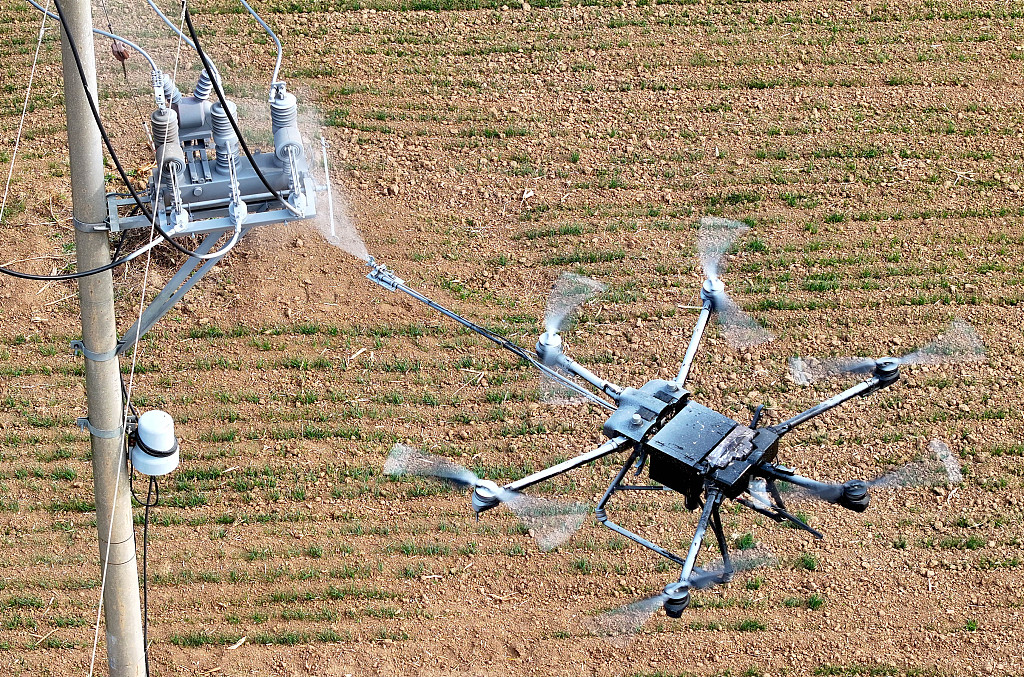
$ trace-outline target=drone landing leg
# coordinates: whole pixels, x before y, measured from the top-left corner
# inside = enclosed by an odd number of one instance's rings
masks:
[[[716,536],[723,560],[723,568],[722,581],[727,582],[731,581],[734,573],[720,515],[720,505],[715,505],[711,515],[711,525]]]
[[[617,491],[623,489],[621,483],[634,464],[640,453],[638,449],[634,449],[609,487],[595,508],[595,517],[599,523],[617,533],[680,565],[685,565],[685,561],[677,555],[638,535],[631,532],[608,519],[605,508],[612,495]]]
[[[712,515],[717,509],[722,499],[721,491],[710,489],[700,517],[695,530],[695,534],[687,554],[679,581],[683,584],[687,582],[693,572],[695,562],[703,541],[706,530]]]
[[[788,521],[797,527],[806,531],[813,535],[817,539],[822,539],[824,534],[811,527],[802,520],[789,512],[778,504],[774,505],[769,508],[761,507],[746,499],[738,498],[736,501],[751,510],[765,516],[777,523],[780,523]]]

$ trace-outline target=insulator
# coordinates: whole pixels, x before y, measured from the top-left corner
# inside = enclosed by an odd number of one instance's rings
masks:
[[[170,174],[180,174],[185,168],[185,159],[179,136],[179,132],[177,115],[172,108],[164,108],[154,111],[151,117],[151,125],[156,151],[157,166],[161,169],[165,178],[169,180]]]
[[[193,94],[195,98],[202,100],[208,99],[214,88],[212,80],[207,70],[204,69],[200,74]],[[218,84],[221,82],[220,77],[215,67],[213,67],[213,74]]]
[[[170,75],[164,74],[162,78],[162,84],[165,101],[170,105],[175,105],[179,104],[182,97],[182,94],[180,90],[175,84]]]
[[[277,93],[270,105],[271,109],[272,130],[275,134],[281,128],[297,125],[297,98],[290,92],[285,91],[282,86]]]
[[[213,137],[216,147],[216,165],[219,170],[228,173],[232,160],[238,156],[239,145],[237,136],[222,105],[218,102],[211,107],[211,124]],[[228,101],[228,109],[233,118],[236,114],[237,108],[235,103]]]
[[[277,91],[270,105],[271,110],[272,130],[274,135],[275,155],[280,163],[286,167],[290,166],[290,161],[304,157],[304,151],[297,121],[298,115],[296,98],[292,93],[285,91],[283,85]]]

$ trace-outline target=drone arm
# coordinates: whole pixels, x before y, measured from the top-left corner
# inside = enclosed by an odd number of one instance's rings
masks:
[[[536,345],[537,358],[547,367],[557,367],[584,380],[600,391],[608,395],[617,401],[622,392],[622,387],[598,376],[578,362],[569,357],[563,352],[561,338],[556,334],[544,333]]]
[[[878,377],[874,377],[850,388],[806,410],[787,420],[769,427],[769,430],[780,436],[789,432],[797,426],[857,396],[865,396],[889,384]]]
[[[367,265],[374,269],[366,277],[389,291],[400,291],[504,348],[531,364],[539,370],[566,387],[585,397],[591,401],[610,410],[616,410],[615,405],[589,391],[540,362],[526,350],[511,341],[480,326],[439,304],[409,287],[386,266],[379,264],[371,257]]]
[[[862,480],[851,480],[842,484],[821,482],[798,475],[791,469],[778,465],[763,465],[759,470],[759,474],[772,480],[779,480],[787,482],[804,489],[817,498],[831,504],[837,505],[856,512],[864,512],[870,504],[870,497],[868,493],[868,484]],[[785,515],[790,521],[795,521],[791,516]]]
[[[688,346],[678,375],[675,380],[681,387],[684,386],[701,340],[709,320],[713,305],[711,299],[705,299],[692,336]]]
[[[574,360],[563,354],[561,364],[564,369],[588,382],[596,388],[613,398],[617,400],[622,391],[622,387],[598,376],[582,365]]]
[[[608,455],[621,451],[632,442],[625,437],[619,436],[608,441],[595,449],[507,484],[503,488],[510,491],[519,491],[542,482]]]

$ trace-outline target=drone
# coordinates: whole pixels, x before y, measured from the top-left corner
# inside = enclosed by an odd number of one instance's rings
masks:
[[[937,473],[933,481],[951,482],[959,475],[959,463],[943,442],[934,439],[930,448],[940,463],[917,462],[871,480],[853,479],[839,484],[806,478],[778,461],[781,439],[795,428],[852,399],[867,396],[899,381],[902,366],[983,360],[984,348],[975,330],[960,320],[933,342],[903,357],[810,359],[792,358],[789,365],[793,382],[805,385],[828,376],[853,375],[864,377],[859,383],[777,424],[761,425],[763,404],[755,408],[750,422],[741,422],[699,403],[685,386],[711,315],[716,314],[726,340],[735,348],[746,348],[774,339],[730,298],[719,275],[720,261],[747,226],[729,219],[706,217],[700,223],[698,247],[705,278],[700,291],[701,310],[677,375],[671,379],[653,379],[637,388],[619,386],[595,374],[565,353],[560,334],[576,307],[603,288],[598,282],[566,273],[555,283],[543,331],[533,353],[440,305],[407,286],[390,269],[370,258],[368,279],[391,291],[401,291],[533,364],[545,380],[610,412],[601,429],[608,441],[590,451],[501,486],[451,462],[404,445],[395,445],[383,468],[390,475],[423,475],[472,489],[471,506],[478,515],[503,503],[519,516],[544,550],[559,546],[582,522],[585,505],[558,505],[553,500],[528,497],[521,491],[612,454],[625,453],[627,458],[593,510],[598,523],[682,567],[680,576],[661,593],[606,615],[603,629],[621,633],[641,624],[661,606],[670,617],[679,618],[690,602],[691,592],[729,582],[736,572],[764,563],[766,555],[760,551],[731,556],[719,511],[725,500],[735,502],[775,522],[786,522],[820,539],[824,535],[788,509],[783,494],[788,491],[861,513],[868,508],[872,488],[919,483],[929,473]],[[615,523],[608,515],[609,503],[617,493],[635,491],[674,491],[683,497],[687,510],[701,511],[687,553],[680,555]],[[709,526],[715,537],[722,560],[717,565],[702,569],[696,563]],[[638,476],[646,469],[650,484],[631,484],[627,475]]]

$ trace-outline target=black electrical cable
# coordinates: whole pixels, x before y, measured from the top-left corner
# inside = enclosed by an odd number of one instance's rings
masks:
[[[146,667],[146,676],[150,675],[148,633],[148,573],[147,569],[148,557],[148,529],[150,508],[156,505],[159,500],[159,492],[155,477],[150,477],[147,492],[147,497],[144,509],[143,550],[143,622],[144,656]]]
[[[128,391],[124,379],[123,374],[119,373],[122,396],[128,407],[131,414],[137,418],[138,418],[138,411],[129,399]]]
[[[0,273],[6,274],[16,278],[40,281],[64,281],[78,279],[107,271],[119,266],[133,259],[135,255],[131,254],[127,256],[100,267],[86,271],[57,275],[37,275],[16,271],[6,268],[0,267]]]
[[[289,210],[294,212],[294,207],[286,201],[284,197],[275,189],[271,185],[256,163],[245,141],[241,130],[235,118],[231,113],[226,98],[217,77],[210,77],[211,83],[224,112],[236,135],[240,146],[251,164],[254,171],[269,192]],[[197,54],[200,58],[207,73],[215,73],[214,69],[201,45],[190,15],[186,2],[182,1],[185,22],[187,26]]]
[[[146,675],[150,674],[149,664],[148,623],[148,529],[150,509],[159,503],[159,487],[155,477],[149,476],[146,500],[142,501],[134,491],[134,471],[129,468],[129,487],[131,495],[135,502],[144,508],[142,572],[143,616],[144,659],[146,664]],[[126,459],[130,459],[130,454],[126,453]],[[127,439],[133,439],[134,434]]]

